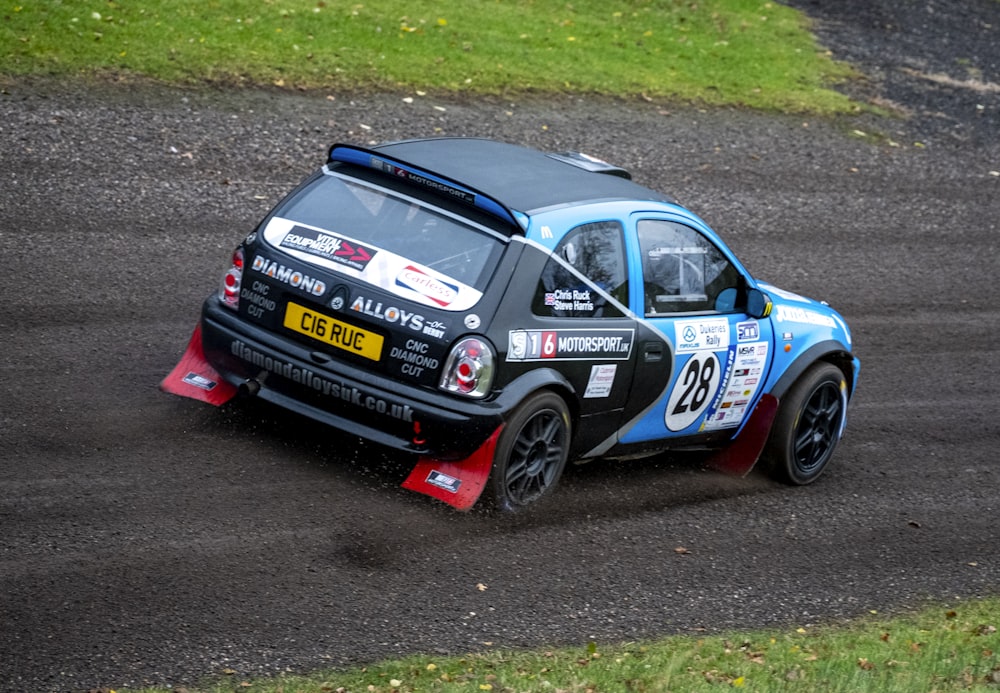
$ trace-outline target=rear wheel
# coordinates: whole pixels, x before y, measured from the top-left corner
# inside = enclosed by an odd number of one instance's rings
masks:
[[[809,484],[819,477],[829,462],[840,438],[846,414],[846,383],[843,373],[834,365],[824,362],[815,364],[807,370],[782,398],[777,416],[763,454],[763,459],[772,477],[783,482],[798,485]]]
[[[552,392],[539,392],[525,400],[506,423],[497,444],[489,485],[495,507],[506,512],[515,512],[537,502],[551,492],[558,482],[567,461],[571,427],[568,409],[563,399]]]

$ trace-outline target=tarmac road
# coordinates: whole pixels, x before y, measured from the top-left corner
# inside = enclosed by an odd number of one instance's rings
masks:
[[[777,624],[793,627],[909,608],[929,599],[948,605],[1000,589],[997,441],[1000,153],[995,127],[1000,96],[986,88],[967,110],[968,88],[900,73],[899,64],[884,66],[863,88],[888,100],[892,79],[912,80],[908,121],[864,117],[841,123],[589,99],[451,101],[427,97],[290,95],[270,92],[198,93],[117,85],[98,90],[37,83],[8,85],[0,100],[0,391],[0,691],[61,691],[152,684],[186,686],[227,669],[244,678],[401,655],[636,639],[674,632]],[[628,167],[639,182],[671,192],[717,227],[755,274],[793,291],[826,298],[853,326],[863,371],[847,434],[827,475],[810,488],[786,488],[757,476],[735,480],[668,458],[572,467],[559,488],[559,510],[513,519],[459,513],[397,488],[405,471],[372,447],[259,405],[214,408],[160,393],[156,386],[182,352],[204,296],[213,290],[231,248],[284,192],[321,161],[331,141],[373,142],[434,134],[491,136],[547,149],[579,149]],[[1000,29],[1000,2],[885,2],[883,14],[902,13],[932,33],[949,23],[920,20],[923,12],[957,6],[991,37]],[[960,75],[968,64],[924,56],[909,33],[885,31],[883,55],[925,60],[923,73]],[[830,48],[852,45],[851,32],[870,32],[867,14],[826,18],[819,31]],[[995,39],[975,57],[980,83],[999,84]]]

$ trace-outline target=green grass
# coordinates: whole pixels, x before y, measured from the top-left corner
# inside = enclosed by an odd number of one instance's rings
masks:
[[[492,650],[456,658],[418,656],[349,670],[321,672],[311,676],[253,680],[235,671],[220,671],[220,678],[200,688],[186,690],[213,693],[244,691],[262,693],[377,693],[458,692],[642,693],[695,693],[733,690],[798,693],[915,693],[1000,690],[1000,597],[966,602],[952,608],[937,606],[887,620],[874,614],[845,625],[671,637],[647,643],[595,644],[574,648],[520,652]]]
[[[852,75],[848,67],[832,60],[815,42],[801,13],[767,0],[633,0],[611,4],[603,0],[467,0],[459,4],[412,0],[347,1],[321,0],[165,0],[161,2],[129,2],[122,0],[0,0],[0,74],[8,79],[38,75],[143,78],[178,84],[270,85],[307,90],[381,89],[483,94],[576,93],[677,100],[710,105],[740,105],[771,111],[837,113],[857,108],[830,86]]]

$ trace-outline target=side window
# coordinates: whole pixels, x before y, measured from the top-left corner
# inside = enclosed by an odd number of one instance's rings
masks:
[[[542,273],[532,301],[532,310],[536,315],[563,317],[621,317],[623,312],[593,289],[597,286],[625,306],[628,300],[628,287],[623,230],[618,222],[609,221],[583,225],[570,231],[555,248]]]
[[[676,223],[660,220],[640,220],[637,226],[643,270],[645,315],[649,317],[682,312],[726,311],[731,309],[739,278],[738,273],[717,247],[692,228]]]

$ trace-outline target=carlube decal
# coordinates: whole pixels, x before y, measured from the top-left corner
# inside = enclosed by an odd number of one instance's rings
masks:
[[[455,284],[431,276],[412,264],[404,268],[396,278],[395,285],[414,292],[430,300],[441,307],[445,307],[451,304],[459,294],[459,287]]]

